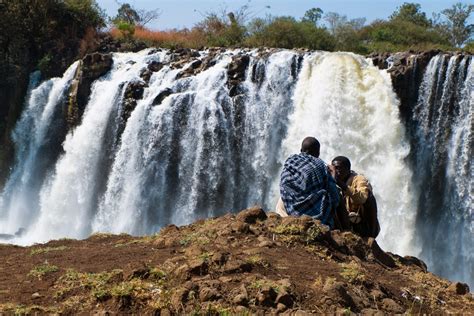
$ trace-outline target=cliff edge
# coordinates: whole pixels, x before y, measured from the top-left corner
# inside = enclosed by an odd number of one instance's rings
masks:
[[[370,314],[405,313],[468,313],[474,311],[474,300],[466,284],[452,283],[427,272],[426,266],[420,259],[383,252],[373,239],[363,239],[349,232],[331,231],[317,221],[307,217],[296,218],[292,217],[282,218],[277,214],[254,207],[238,213],[196,222],[188,226],[179,227],[172,225],[165,227],[156,235],[141,237],[122,235],[96,234],[85,240],[63,239],[29,247],[0,245],[0,254],[3,260],[0,276],[0,313],[70,314],[98,312],[104,313],[173,315],[186,314],[219,315],[242,314],[271,314],[304,315],[318,313]]]

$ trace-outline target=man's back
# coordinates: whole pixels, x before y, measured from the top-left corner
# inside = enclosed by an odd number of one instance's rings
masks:
[[[333,221],[332,214],[332,210],[337,205],[339,196],[337,190],[334,179],[330,175],[324,162],[320,159],[303,152],[290,156],[286,161],[281,175],[280,188],[280,193],[285,207],[288,214],[298,216],[305,214],[321,220],[325,224],[332,226]]]

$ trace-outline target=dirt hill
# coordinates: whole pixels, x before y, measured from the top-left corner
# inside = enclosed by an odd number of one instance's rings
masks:
[[[329,231],[310,217],[284,218],[256,207],[231,215],[200,221],[185,227],[168,226],[156,235],[138,238],[127,235],[96,234],[85,240],[63,239],[29,247],[0,245],[0,311],[7,314],[59,313],[64,314],[90,313],[175,315],[179,314],[238,315],[277,313],[296,315],[333,312],[348,314],[355,313],[370,314],[403,313],[417,314],[428,313],[471,313],[474,309],[474,300],[466,284],[450,282],[427,272],[425,263],[413,257],[402,257],[382,251],[373,239],[363,239],[349,232]]]

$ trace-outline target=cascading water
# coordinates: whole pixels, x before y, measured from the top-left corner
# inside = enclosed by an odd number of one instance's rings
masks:
[[[431,60],[426,70],[420,90],[419,100],[413,111],[415,145],[413,149],[415,172],[415,188],[418,188],[420,197],[418,207],[417,230],[422,248],[421,256],[435,273],[457,280],[463,280],[474,285],[474,194],[473,190],[474,174],[473,154],[474,142],[473,136],[474,124],[473,118],[474,102],[474,68],[471,56],[454,55],[456,56],[438,55]]]
[[[13,133],[12,137],[16,146],[16,164],[0,198],[0,228],[4,232],[14,233],[19,228],[27,227],[31,224],[31,220],[37,215],[39,199],[39,192],[47,174],[54,165],[59,154],[62,140],[61,134],[64,134],[65,126],[61,123],[62,111],[61,103],[64,99],[78,65],[78,61],[69,67],[62,78],[54,78],[44,82],[36,88],[34,82],[38,81],[39,73],[35,73],[30,84],[30,92],[27,97],[27,105]]]
[[[414,239],[417,200],[414,195],[411,170],[405,163],[409,150],[399,118],[397,99],[392,89],[389,75],[373,66],[371,62],[360,56],[348,53],[301,53],[286,50],[269,52],[235,50],[222,52],[213,57],[211,51],[204,51],[182,67],[173,66],[173,55],[166,51],[155,52],[147,50],[139,53],[114,54],[113,70],[93,84],[91,94],[80,124],[63,138],[59,137],[44,148],[55,154],[46,154],[38,149],[43,141],[33,140],[29,137],[16,137],[17,155],[12,175],[2,195],[3,203],[2,217],[9,219],[0,229],[11,234],[21,227],[26,229],[25,235],[9,241],[24,244],[64,237],[84,238],[94,232],[124,232],[138,235],[152,233],[168,223],[185,224],[200,218],[218,215],[257,204],[272,210],[278,197],[279,172],[286,156],[299,150],[301,140],[308,135],[315,135],[322,143],[321,157],[328,162],[336,155],[347,155],[351,160],[355,170],[366,175],[372,182],[378,202],[382,229],[379,239],[384,248],[402,254],[419,255],[419,248]],[[68,89],[74,70],[69,69],[63,78],[46,82],[31,92],[28,108],[14,133],[27,136],[32,126],[45,126],[42,138],[49,140],[59,123],[55,119],[41,120],[35,109],[45,109],[46,100],[51,99],[51,109],[64,107],[56,95],[63,95]],[[448,154],[455,159],[462,159],[467,179],[472,169],[469,159],[471,132],[463,131],[469,115],[462,115],[463,121],[457,120],[450,140],[459,145]],[[247,69],[235,91],[229,88],[229,68],[234,58],[249,57]],[[143,95],[131,111],[125,105],[127,87],[137,82],[144,86]],[[165,65],[145,82],[141,75],[146,67],[155,61]],[[195,60],[206,63],[206,58],[213,61],[196,75],[186,76],[181,75],[196,65]],[[465,95],[458,98],[467,101],[464,111],[472,117],[472,97]],[[455,180],[450,190],[469,190],[462,181]],[[22,203],[21,196],[28,196],[30,203],[19,212],[15,205]],[[449,164],[450,174],[459,172],[460,164]],[[40,157],[49,157],[46,164],[38,164]],[[462,88],[472,94],[472,88]]]
[[[374,194],[379,205],[379,217],[382,228],[379,240],[385,249],[405,254],[416,254],[413,232],[416,212],[414,198],[409,190],[411,173],[403,161],[409,152],[409,146],[404,140],[404,131],[399,119],[397,98],[391,87],[390,76],[385,72],[379,70],[361,56],[347,53],[316,53],[306,58],[294,96],[294,112],[290,118],[288,135],[284,143],[281,159],[298,150],[302,139],[308,135],[314,135],[321,142],[321,158],[328,162],[337,155],[349,156],[354,170],[367,176],[374,188]]]

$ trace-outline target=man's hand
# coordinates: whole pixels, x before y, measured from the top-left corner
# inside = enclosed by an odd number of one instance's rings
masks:
[[[336,172],[335,167],[331,164],[329,164],[328,167],[328,169],[331,175],[335,180],[336,178]]]

